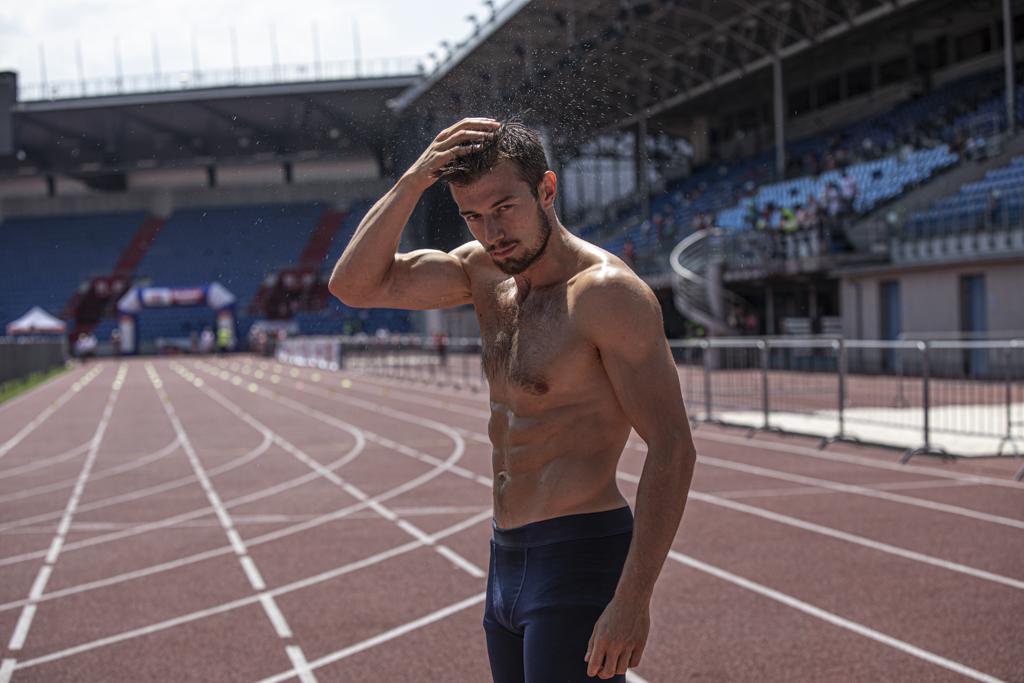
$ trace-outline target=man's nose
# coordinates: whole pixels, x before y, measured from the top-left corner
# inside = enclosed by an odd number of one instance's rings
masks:
[[[497,244],[504,240],[504,231],[493,218],[484,218],[484,235],[485,241],[489,244]]]

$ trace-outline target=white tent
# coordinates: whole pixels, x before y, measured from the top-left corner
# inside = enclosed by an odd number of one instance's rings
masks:
[[[65,323],[37,305],[19,318],[7,324],[6,331],[7,335],[30,334],[63,334],[66,329]]]

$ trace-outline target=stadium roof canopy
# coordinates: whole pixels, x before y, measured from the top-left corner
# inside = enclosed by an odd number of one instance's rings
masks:
[[[141,168],[187,166],[218,163],[350,158],[355,154],[380,156],[389,130],[381,121],[390,117],[385,103],[416,82],[416,75],[238,86],[19,102],[11,110],[18,154],[0,159],[0,174],[29,173],[61,173],[77,177],[96,187],[116,187],[124,172]]]
[[[762,72],[769,74],[776,55],[786,60],[887,17],[949,4],[938,0],[511,0],[478,35],[455,51],[431,73],[389,104],[398,111],[421,109],[446,117],[483,113],[502,115],[526,110],[563,133],[571,129],[578,143],[598,133],[623,127],[676,110],[699,97]],[[942,21],[941,15],[930,15],[932,21]]]

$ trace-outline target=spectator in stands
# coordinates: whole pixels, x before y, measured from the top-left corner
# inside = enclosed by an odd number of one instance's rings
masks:
[[[800,226],[796,213],[790,207],[784,207],[781,211],[781,228],[784,233],[793,233],[797,231]]]
[[[854,204],[858,191],[857,181],[851,176],[847,170],[844,170],[840,180],[840,191],[842,202],[842,212],[847,213],[853,212]]]
[[[1001,218],[1001,210],[1002,206],[1001,191],[994,187],[989,193],[987,199],[987,216],[988,220],[987,227],[991,227],[998,226],[1002,223]]]
[[[834,182],[829,182],[826,187],[825,192],[825,202],[826,212],[830,222],[837,218],[841,212],[842,205],[841,200],[841,193],[838,185]]]

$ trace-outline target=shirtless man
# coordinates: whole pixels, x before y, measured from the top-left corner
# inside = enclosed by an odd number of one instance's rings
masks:
[[[673,361],[663,331],[660,307],[653,293],[619,258],[569,233],[554,212],[557,183],[536,133],[518,123],[471,117],[441,132],[416,162],[368,212],[335,267],[329,287],[346,305],[424,310],[473,303],[482,334],[484,368],[489,381],[494,513],[484,626],[494,682],[563,683],[597,677],[622,681],[627,668],[638,666],[649,632],[649,606],[654,585],[680,523],[696,458]],[[422,193],[440,178],[446,181],[474,239],[449,252],[425,249],[397,255],[401,233]],[[616,467],[632,427],[646,443],[648,452],[636,495],[635,518],[616,484]]]

